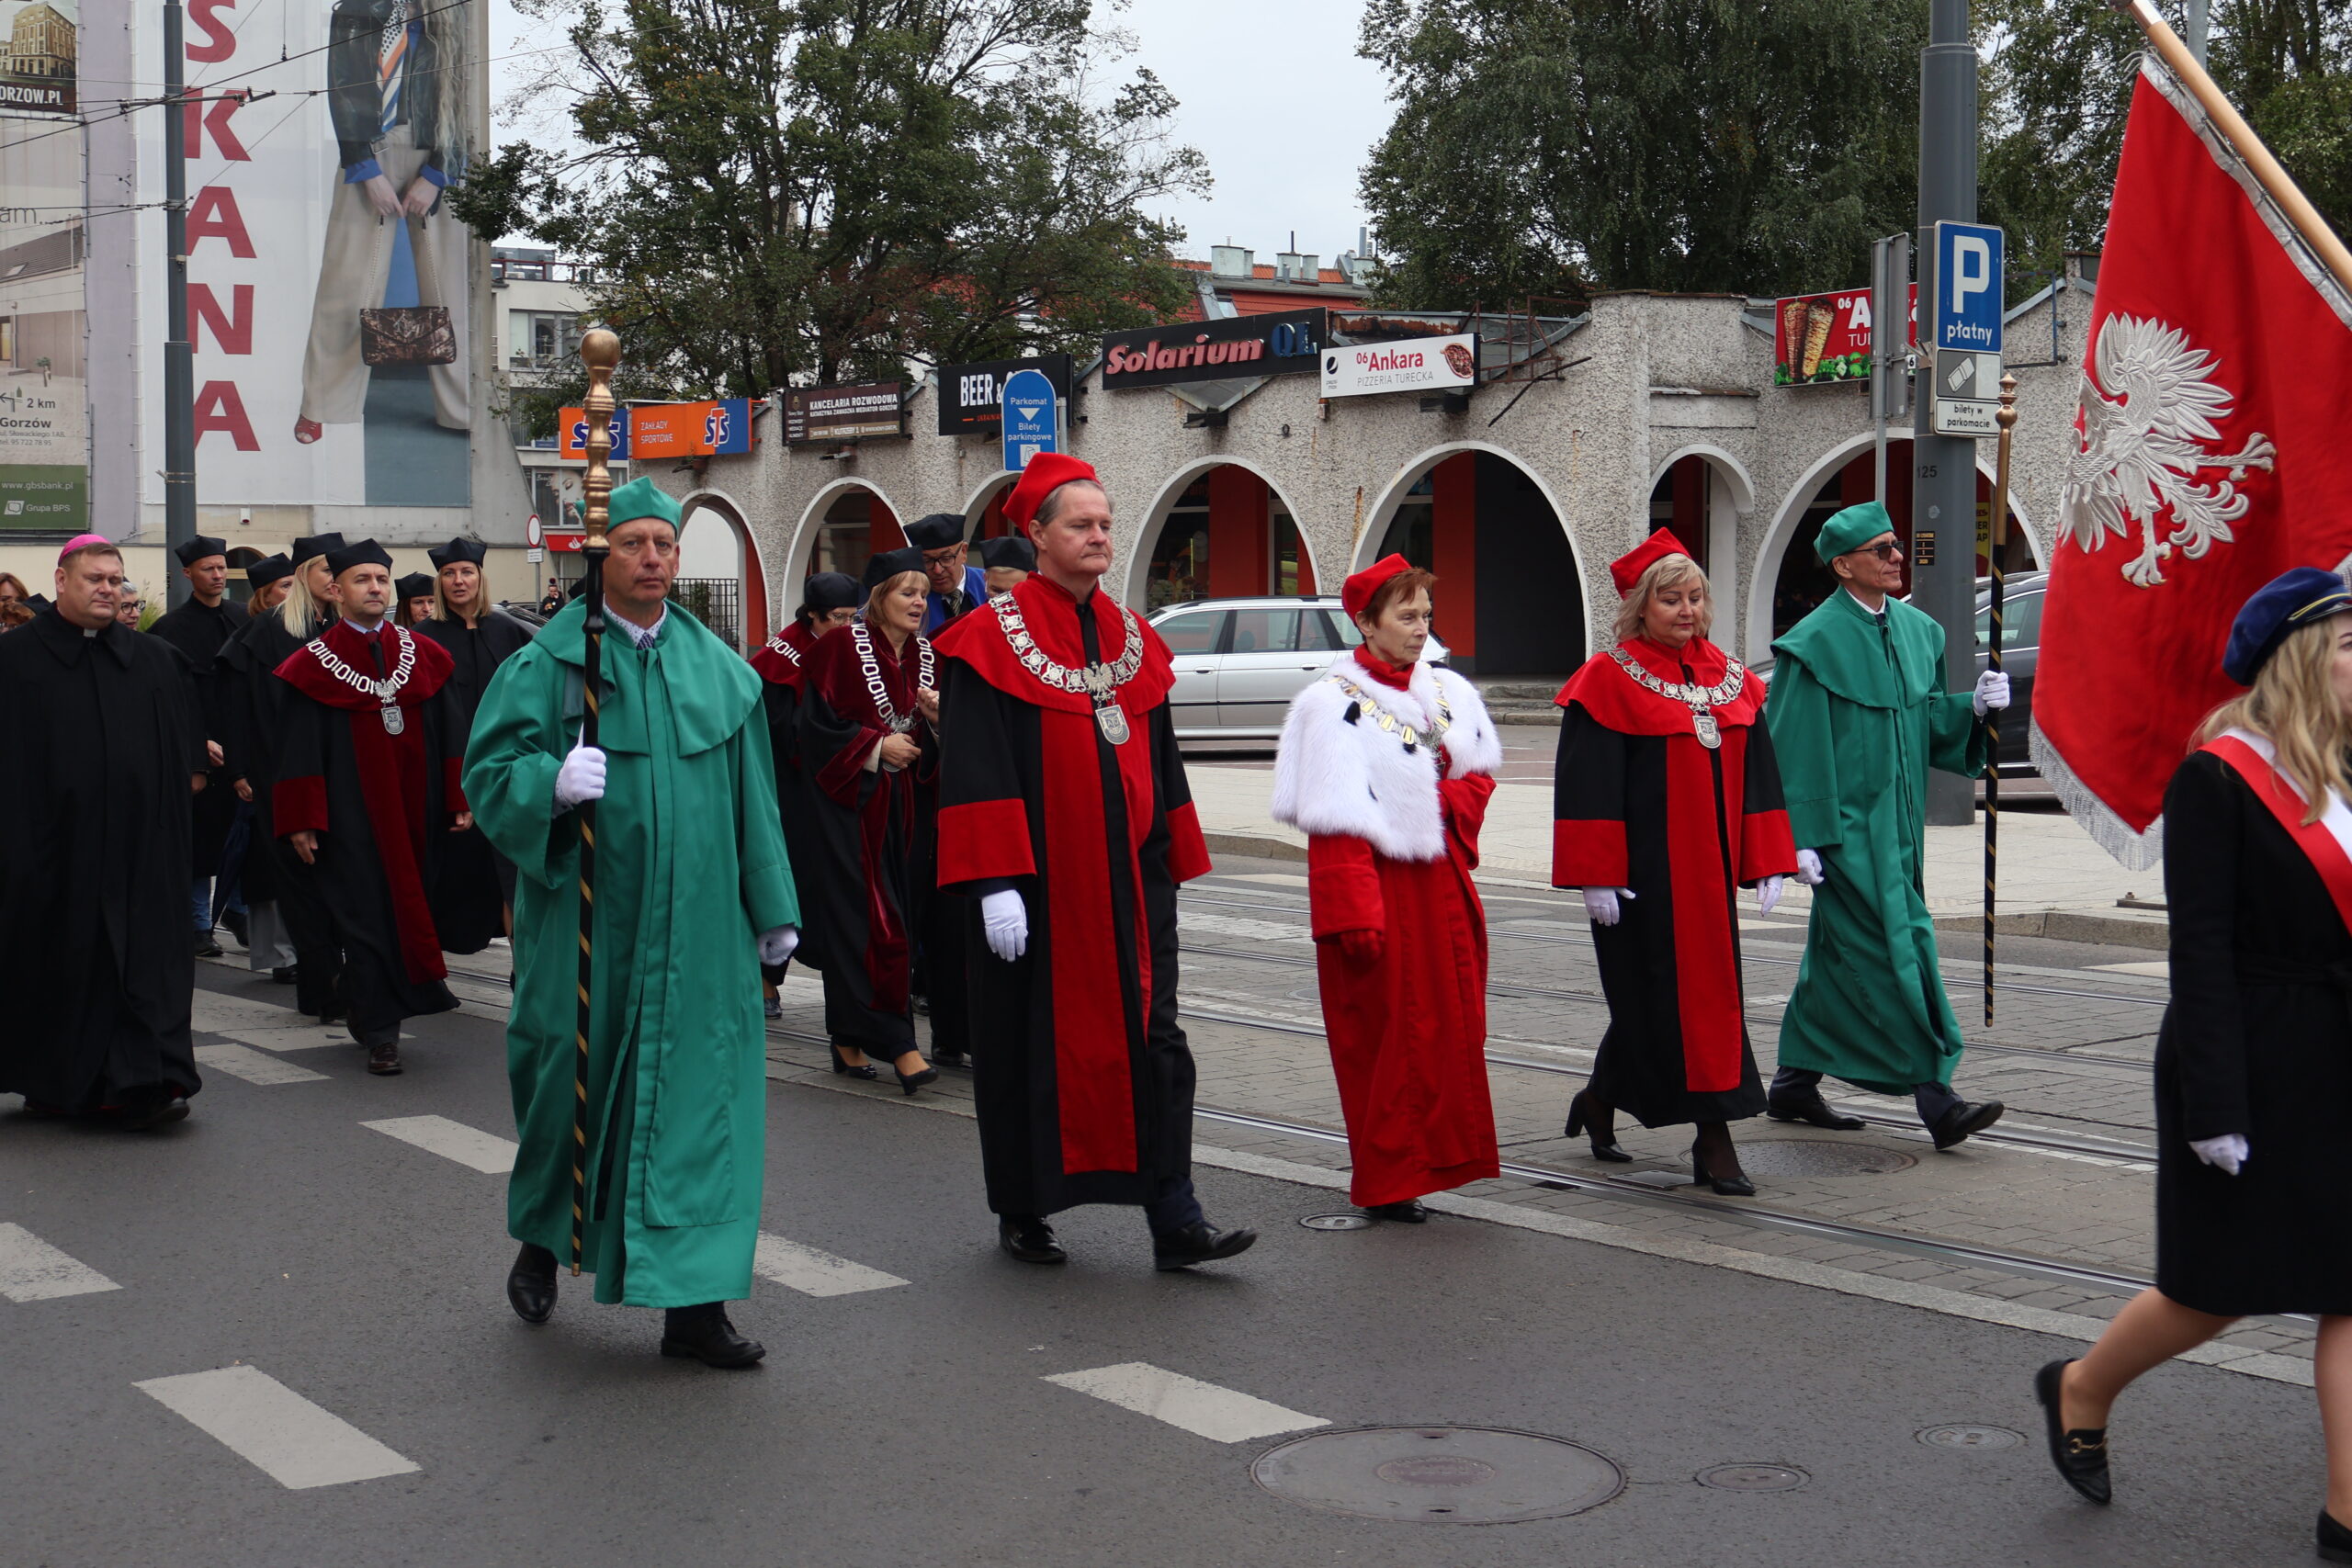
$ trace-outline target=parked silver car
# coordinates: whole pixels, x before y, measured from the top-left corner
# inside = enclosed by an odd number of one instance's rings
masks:
[[[1291,699],[1363,639],[1335,597],[1294,596],[1203,600],[1170,605],[1148,617],[1174,654],[1175,684],[1170,699],[1174,728],[1180,740],[1271,739],[1278,737]]]

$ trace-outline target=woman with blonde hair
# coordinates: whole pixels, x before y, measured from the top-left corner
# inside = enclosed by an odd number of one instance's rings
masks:
[[[1596,1159],[1630,1161],[1613,1136],[1613,1112],[1623,1108],[1647,1128],[1694,1123],[1693,1179],[1724,1195],[1753,1195],[1728,1133],[1728,1122],[1760,1113],[1766,1103],[1743,1017],[1736,891],[1753,886],[1768,913],[1797,864],[1772,747],[1761,722],[1764,684],[1709,639],[1713,599],[1704,573],[1672,533],[1661,529],[1610,569],[1623,599],[1611,647],[1589,660],[1555,698],[1565,711],[1555,775],[1554,886],[1581,888],[1611,1016],[1587,1087],[1572,1100],[1564,1136],[1588,1135]]]
[[[2165,797],[2165,875],[2170,922],[2171,997],[2156,1048],[2156,1284],[2130,1302],[2081,1359],[2051,1361],[2035,1377],[2052,1461],[2064,1480],[2092,1503],[2111,1498],[2106,1433],[2110,1403],[2138,1377],[2255,1314],[2312,1314],[2320,1316],[2313,1375],[2327,1446],[2328,1483],[2315,1538],[2321,1559],[2352,1562],[2352,1252],[2340,1244],[2352,1215],[2343,1150],[2352,1129],[2352,1024],[2345,976],[2352,972],[2352,594],[2334,573],[2308,567],[2281,575],[2255,594],[2236,616],[2222,662],[2225,675],[2249,691],[2212,713]]]
[[[874,555],[864,570],[865,607],[859,619],[817,641],[808,654],[798,715],[799,758],[812,827],[808,838],[816,862],[799,880],[808,915],[803,928],[819,947],[834,1071],[863,1077],[878,1077],[869,1056],[891,1060],[900,1087],[910,1095],[939,1077],[916,1048],[910,998],[914,848],[938,761],[938,699],[933,647],[919,630],[929,603],[921,550],[910,547]]]
[[[475,716],[498,667],[530,643],[533,629],[494,604],[484,576],[487,549],[480,540],[459,536],[427,551],[435,572],[424,590],[432,611],[414,625],[419,636],[442,647],[451,656],[452,671],[447,687],[459,750],[469,741]],[[437,933],[447,952],[473,954],[510,931],[516,877],[514,864],[497,852],[479,824],[447,838],[428,896]]]

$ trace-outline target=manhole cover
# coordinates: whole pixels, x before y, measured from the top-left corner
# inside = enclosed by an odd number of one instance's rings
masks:
[[[1792,1490],[1804,1486],[1809,1478],[1805,1472],[1792,1467],[1770,1464],[1734,1463],[1715,1466],[1702,1472],[1695,1478],[1700,1484],[1713,1488],[1745,1492],[1776,1492]]]
[[[1311,1230],[1323,1231],[1351,1231],[1370,1228],[1374,1222],[1367,1215],[1358,1213],[1339,1213],[1310,1215],[1299,1220],[1301,1225]]]
[[[2010,1429],[1981,1425],[1955,1424],[1933,1427],[1917,1433],[1918,1440],[1925,1445],[1943,1448],[1979,1450],[2005,1450],[2020,1445],[2024,1440],[2022,1434]]]
[[[1259,1485],[1281,1497],[1317,1509],[1361,1517],[1414,1522],[1476,1524],[1507,1523],[1575,1514],[1611,1500],[1625,1483],[1618,1467],[1598,1452],[1564,1439],[1512,1430],[1453,1427],[1374,1427],[1319,1433],[1293,1439],[1259,1456],[1250,1470]]]
[[[1738,1144],[1741,1167],[1751,1176],[1813,1178],[1890,1174],[1914,1167],[1917,1157],[1899,1151],[1860,1144],[1805,1139],[1766,1139]]]

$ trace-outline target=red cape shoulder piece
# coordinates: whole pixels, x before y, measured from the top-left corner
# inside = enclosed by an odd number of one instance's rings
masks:
[[[1649,691],[1626,671],[1608,650],[1591,658],[1563,687],[1555,700],[1557,706],[1582,705],[1602,726],[1623,734],[1650,736],[1691,736],[1693,710],[1685,703]],[[1674,685],[1683,682],[1680,664],[1688,663],[1700,686],[1712,686],[1724,680],[1730,663],[1726,655],[1710,641],[1696,638],[1678,656],[1638,637],[1619,645],[1658,679]],[[1752,671],[1747,671],[1738,695],[1712,709],[1720,727],[1752,726],[1763,707],[1764,685]]]
[[[1013,647],[993,598],[943,629],[933,641],[941,658],[961,660],[992,686],[1018,700],[1039,707],[1074,713],[1091,713],[1094,705],[1088,693],[1065,691],[1030,671]],[[1136,718],[1160,704],[1173,685],[1172,656],[1158,634],[1098,588],[1084,608],[1095,616],[1099,646],[1105,662],[1115,663],[1125,655],[1130,626],[1143,639],[1142,660],[1136,674],[1116,691],[1119,706]],[[1040,576],[1031,575],[1010,592],[1036,649],[1047,660],[1072,670],[1083,669],[1086,661],[1069,593]]]
[[[806,677],[806,659],[816,644],[797,622],[752,653],[750,662],[765,682],[798,689]]]
[[[373,709],[384,705],[372,693],[359,691],[326,671],[306,645],[296,649],[278,666],[276,674],[307,696],[327,706],[352,710]],[[451,656],[439,644],[403,628],[388,626],[378,635],[389,638],[406,637],[415,648],[415,662],[410,677],[397,694],[396,705],[404,708],[418,705],[437,693],[455,669]],[[339,620],[325,629],[317,639],[354,669],[369,675],[374,668],[367,649],[368,638]],[[388,665],[397,668],[396,642],[387,644]]]

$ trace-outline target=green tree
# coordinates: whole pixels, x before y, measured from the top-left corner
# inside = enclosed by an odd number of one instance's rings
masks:
[[[1363,172],[1362,189],[1391,259],[1382,288],[1389,304],[1437,308],[1510,303],[1526,295],[1576,296],[1595,288],[1795,292],[1851,283],[1873,237],[1908,227],[1915,206],[1917,58],[1926,39],[1927,0],[1371,0],[1360,49],[1389,73],[1397,115]]]
[[[910,359],[929,363],[1087,347],[1103,331],[1163,319],[1185,294],[1167,259],[1181,232],[1146,213],[1159,197],[1207,186],[1199,153],[1167,141],[1173,99],[1146,70],[1114,87],[1099,81],[1115,41],[1090,28],[1088,0],[622,0],[615,12],[592,0],[568,35],[577,154],[512,142],[471,174],[451,197],[458,215],[480,234],[525,233],[594,265],[593,311],[623,334],[629,395],[755,396],[790,385],[898,378]],[[548,387],[528,399],[536,423],[575,383]]]

